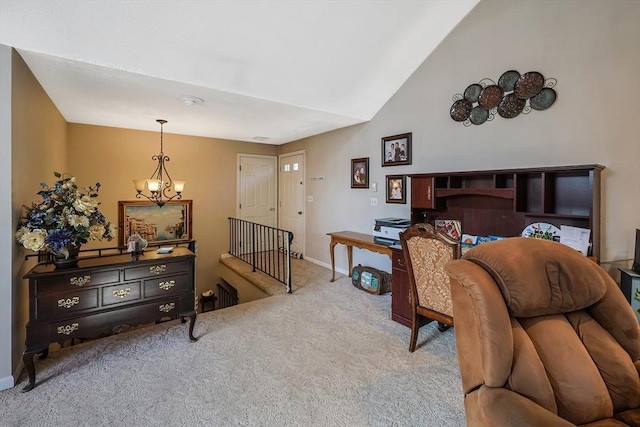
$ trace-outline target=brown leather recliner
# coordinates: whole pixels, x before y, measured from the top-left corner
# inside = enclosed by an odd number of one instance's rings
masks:
[[[511,238],[503,240],[484,243],[467,252],[461,260],[452,261],[446,266],[451,282],[457,353],[463,387],[467,426],[565,426],[580,425],[604,427],[625,426],[640,426],[640,330],[636,316],[617,285],[603,269],[571,248],[557,242],[528,238]]]

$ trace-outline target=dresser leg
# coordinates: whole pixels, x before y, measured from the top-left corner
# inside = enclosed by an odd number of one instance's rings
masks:
[[[48,345],[40,348],[25,349],[23,353],[23,363],[26,369],[28,374],[29,380],[28,384],[23,387],[22,392],[27,392],[31,390],[35,387],[35,367],[33,359],[34,355],[40,353],[39,359],[45,359],[48,355],[49,349]]]
[[[181,313],[180,315],[182,324],[186,321],[185,317],[189,317],[190,321],[189,328],[189,337],[192,342],[194,342],[198,340],[198,338],[194,337],[193,332],[194,327],[195,325],[196,315],[196,311],[189,311],[191,312]]]

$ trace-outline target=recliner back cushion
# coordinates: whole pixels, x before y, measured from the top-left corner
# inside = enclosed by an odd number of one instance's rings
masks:
[[[528,317],[576,311],[594,304],[605,294],[605,283],[597,270],[598,266],[573,249],[558,242],[539,240],[533,246],[530,238],[517,237],[494,242],[486,242],[468,251],[463,258],[478,264],[489,272],[499,286],[510,314],[516,317]]]

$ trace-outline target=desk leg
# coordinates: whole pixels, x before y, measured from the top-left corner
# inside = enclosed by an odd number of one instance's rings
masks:
[[[329,282],[334,282],[335,280],[335,266],[334,249],[337,243],[333,241],[333,238],[330,243],[330,254],[332,270],[332,277]]]
[[[352,275],[352,264],[353,264],[352,260],[353,246],[349,245],[347,245],[348,257],[348,277],[351,277]]]

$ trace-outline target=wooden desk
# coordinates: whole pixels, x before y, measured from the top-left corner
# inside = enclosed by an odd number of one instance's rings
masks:
[[[391,258],[392,254],[392,249],[388,246],[374,242],[374,236],[372,235],[348,231],[327,233],[327,235],[331,236],[330,247],[330,251],[332,271],[331,283],[335,280],[335,267],[334,248],[336,244],[340,243],[347,246],[348,258],[348,276],[351,277],[352,267],[352,248],[355,247],[386,255]]]

